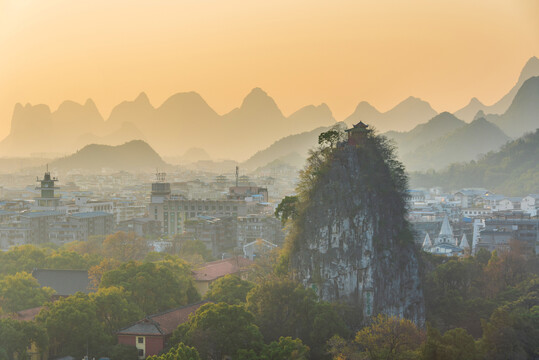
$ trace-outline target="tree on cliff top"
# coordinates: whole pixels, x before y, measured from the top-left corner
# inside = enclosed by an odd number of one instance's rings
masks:
[[[353,186],[359,186],[368,193],[379,195],[379,201],[384,201],[397,211],[399,217],[403,219],[406,211],[405,204],[408,186],[408,178],[403,164],[397,160],[395,146],[384,136],[375,134],[374,130],[368,128],[363,131],[361,141],[357,144],[351,144],[346,141],[344,132],[339,129],[333,129],[320,135],[318,147],[311,150],[306,166],[300,173],[300,180],[296,189],[297,195],[294,199],[288,199],[279,205],[281,211],[277,215],[281,215],[282,220],[285,214],[287,219],[292,220],[291,234],[285,247],[284,258],[288,256],[294,246],[295,240],[302,227],[302,219],[306,211],[310,206],[314,195],[325,187],[328,182],[343,181],[339,178],[329,178],[329,173],[334,162],[342,162],[344,157],[348,156],[349,152],[357,151],[360,164],[362,168]]]

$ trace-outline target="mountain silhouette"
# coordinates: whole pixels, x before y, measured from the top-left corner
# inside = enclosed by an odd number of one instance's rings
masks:
[[[415,171],[431,169],[439,170],[452,163],[464,162],[476,159],[480,155],[498,149],[510,139],[501,129],[483,118],[478,118],[471,123],[458,128],[449,134],[420,146],[416,150],[400,156],[408,171]]]
[[[267,148],[256,153],[247,160],[241,164],[241,167],[250,170],[254,170],[264,166],[276,160],[281,160],[281,162],[287,162],[286,158],[290,156],[294,160],[289,162],[289,164],[298,164],[298,157],[303,159],[303,161],[307,158],[309,150],[317,146],[318,144],[318,136],[323,132],[327,131],[332,127],[320,127],[310,131],[287,136],[277,141]],[[346,128],[345,124],[341,122],[336,125],[342,128]]]
[[[415,128],[408,132],[395,132],[393,131],[385,133],[384,135],[395,142],[399,154],[404,155],[414,151],[421,146],[439,138],[446,136],[457,129],[466,125],[465,122],[457,118],[452,114],[448,112],[442,112],[434,117],[426,123],[418,125]]]
[[[485,188],[493,192],[510,196],[518,196],[537,192],[537,180],[539,176],[539,165],[537,161],[539,157],[539,129],[505,145],[499,151],[489,153],[477,161],[472,161],[462,164],[454,164],[440,172],[420,173],[412,173],[410,178],[412,187],[422,187],[441,186],[446,190],[455,190],[467,187],[478,187]]]
[[[488,120],[496,124],[509,135],[514,138],[521,136],[527,132],[532,132],[539,127],[539,76],[535,76],[525,81],[515,96],[513,101],[507,111],[502,115],[486,115]]]
[[[431,107],[429,103],[415,97],[409,97],[385,113],[380,112],[367,102],[360,102],[353,113],[343,121],[350,126],[361,121],[370,125],[380,132],[392,131],[408,131],[417,125],[426,122],[438,113]]]
[[[108,119],[104,121],[93,101],[89,100],[83,105],[67,100],[54,113],[45,105],[16,105],[13,113],[11,133],[0,143],[0,154],[12,156],[27,156],[32,153],[69,153],[90,143],[98,143],[116,145],[132,139],[144,139],[160,153],[173,157],[181,156],[187,149],[201,147],[217,158],[230,158],[244,160],[247,155],[269,146],[277,140],[288,135],[308,131],[320,126],[330,126],[335,124],[335,119],[326,104],[305,106],[288,117],[284,116],[274,100],[260,88],[254,88],[247,95],[240,106],[226,114],[220,115],[213,110],[200,95],[194,92],[177,93],[169,97],[158,107],[153,106],[145,93],[141,93],[134,101],[125,101],[114,107]]]
[[[75,153],[69,156],[55,160],[49,166],[54,169],[64,170],[79,169],[85,171],[98,171],[103,168],[107,168],[115,170],[135,170],[139,171],[153,169],[157,167],[164,167],[167,165],[161,158],[148,144],[141,140],[134,140],[124,144],[116,146],[93,144],[88,145]]]
[[[466,121],[471,121],[474,117],[476,113],[480,110],[487,114],[502,114],[506,112],[510,106],[517,93],[525,81],[532,77],[539,76],[539,59],[534,56],[529,59],[523,68],[520,74],[517,82],[508,93],[495,103],[489,106],[482,104],[478,99],[473,98],[468,105],[454,113],[457,117]]]

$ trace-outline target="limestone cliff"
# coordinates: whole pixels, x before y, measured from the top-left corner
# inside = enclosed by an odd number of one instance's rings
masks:
[[[385,140],[367,130],[358,141],[342,142],[336,147],[317,151],[311,156],[308,167],[303,171],[298,189],[299,193],[298,215],[294,222],[289,240],[289,261],[294,275],[306,286],[314,289],[324,301],[342,301],[358,307],[360,321],[378,313],[401,316],[422,324],[424,320],[424,304],[419,272],[419,257],[410,234],[405,217],[405,203],[404,198],[407,182],[402,165],[396,160],[390,147]]]

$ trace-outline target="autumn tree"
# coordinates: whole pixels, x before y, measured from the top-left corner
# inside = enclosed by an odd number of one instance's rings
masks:
[[[362,329],[356,334],[355,341],[363,350],[362,353],[372,360],[391,360],[416,358],[418,355],[418,350],[422,340],[421,334],[415,324],[409,320],[380,314],[374,318],[371,325]]]
[[[142,260],[148,251],[147,241],[143,238],[138,236],[133,232],[128,233],[121,231],[107,236],[103,243],[103,252],[105,256],[110,257],[123,262],[134,260]]]

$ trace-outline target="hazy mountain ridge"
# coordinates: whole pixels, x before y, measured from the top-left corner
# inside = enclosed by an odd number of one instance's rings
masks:
[[[345,124],[352,125],[362,121],[370,125],[380,132],[392,131],[408,131],[419,124],[423,123],[434,117],[437,113],[430,105],[429,103],[418,98],[410,96],[386,112],[382,113],[367,102],[360,102],[353,113],[344,120]]]
[[[309,150],[318,145],[318,136],[323,132],[327,131],[332,127],[320,127],[311,131],[293,135],[290,135],[277,141],[267,148],[256,153],[240,165],[243,167],[252,170],[265,166],[277,160],[284,163],[295,166],[299,163],[299,158],[304,160],[307,158]],[[345,124],[341,122],[336,125],[342,128],[345,128]],[[290,157],[290,161],[287,161],[287,157]]]
[[[505,113],[501,115],[495,115],[491,114],[486,116],[486,119],[498,125],[501,129],[514,138],[521,136],[527,132],[533,131],[539,127],[539,76],[528,78],[522,85],[515,96],[513,101]]]
[[[539,192],[539,186],[537,182],[539,174],[539,130],[535,131],[505,145],[498,151],[489,153],[477,161],[473,161],[462,164],[453,164],[440,172],[418,173],[412,173],[410,177],[412,187],[422,187],[441,186],[447,190],[455,190],[465,187],[482,187],[494,192],[506,195],[519,195]]]
[[[409,171],[432,169],[438,170],[443,168],[452,163],[469,161],[475,159],[480,155],[498,149],[510,139],[501,129],[483,118],[479,118],[470,123],[458,128],[449,134],[420,146],[414,151],[402,155],[401,158]]]
[[[57,152],[69,153],[89,143],[100,142],[109,145],[118,145],[128,140],[144,138],[161,154],[177,157],[192,147],[202,147],[215,158],[230,158],[241,159],[271,144],[282,137],[292,134],[311,130],[316,127],[333,125],[335,121],[329,108],[325,103],[318,106],[309,105],[298,110],[288,117],[284,116],[274,100],[259,88],[255,88],[246,97],[240,107],[224,115],[217,114],[200,95],[194,92],[178,93],[171,96],[160,106],[156,108],[151,104],[146,94],[142,92],[134,101],[124,101],[115,107],[106,122],[102,119],[93,101],[88,100],[84,106],[67,100],[58,110],[52,113],[47,105],[15,105],[11,132],[0,144],[0,153],[7,154],[28,155],[32,153]],[[129,129],[129,135],[124,134],[125,129]]]
[[[426,144],[436,139],[443,137],[461,127],[466,126],[465,122],[459,119],[452,114],[447,112],[442,112],[423,124],[417,125],[415,128],[408,132],[398,132],[392,131],[382,134],[395,142],[399,154],[404,155],[415,150],[422,145]]]
[[[0,142],[0,156],[27,156],[33,153],[70,153],[90,143],[118,145],[130,140],[139,139],[146,141],[164,156],[178,157],[191,148],[204,148],[213,159],[226,159],[245,160],[247,156],[270,146],[275,142],[291,134],[299,134],[320,127],[328,127],[336,123],[329,107],[325,104],[304,106],[288,116],[284,116],[274,100],[260,88],[254,88],[245,98],[240,106],[223,115],[216,113],[199,94],[192,92],[178,93],[171,96],[158,107],[154,107],[146,94],[142,93],[132,101],[125,101],[114,107],[108,119],[104,120],[93,101],[89,99],[83,104],[65,100],[54,113],[47,105],[16,104],[13,112],[11,133]],[[436,128],[431,124],[422,130],[417,125],[425,125],[438,114],[427,102],[411,96],[387,112],[382,113],[365,101],[360,102],[353,113],[344,120],[349,126],[362,120],[380,132],[393,130],[385,134],[397,142],[401,156],[414,151],[428,140],[435,140],[456,129],[457,122],[451,120],[447,127],[440,125]],[[520,73],[518,84],[502,99],[514,99],[514,105],[508,106],[506,114],[500,115],[488,114],[488,109],[484,110],[486,120],[496,124],[510,136],[517,137],[528,131],[534,130],[538,123],[539,92],[537,82],[530,74],[539,73],[539,59],[532,57]],[[460,112],[466,117],[483,110],[481,102],[474,98],[465,112]],[[293,149],[268,161],[297,152]],[[456,111],[456,118],[460,118]]]
[[[516,83],[510,91],[495,103],[489,106],[483,104],[475,97],[464,107],[454,113],[457,117],[466,121],[471,121],[480,109],[487,114],[503,114],[508,110],[514,99],[517,93],[525,81],[532,77],[539,76],[539,59],[534,56],[529,59],[523,68]]]
[[[134,140],[124,144],[116,146],[103,145],[99,144],[91,144],[86,146],[72,155],[58,159],[50,163],[51,168],[64,170],[77,169],[93,171],[98,171],[104,168],[109,168],[115,170],[133,170],[154,169],[157,167],[163,167],[167,165],[152,147],[143,141],[139,140]]]

